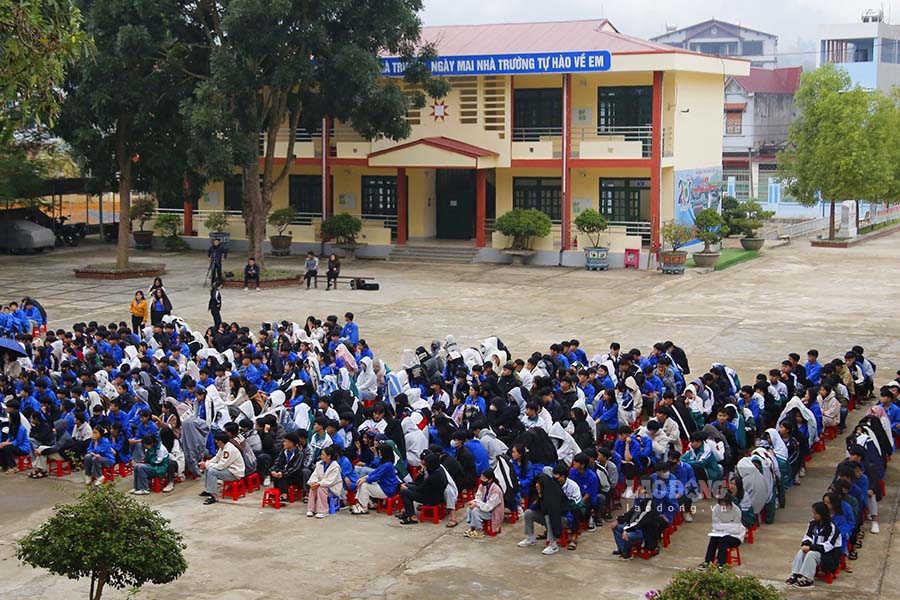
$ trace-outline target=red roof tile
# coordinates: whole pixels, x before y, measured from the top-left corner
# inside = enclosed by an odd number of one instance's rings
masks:
[[[385,154],[417,145],[427,145],[455,153],[475,158],[489,156],[496,156],[496,152],[446,137],[440,136],[434,137],[421,138],[410,142],[368,154],[371,157]]]
[[[724,103],[724,110],[727,112],[743,112],[747,106],[747,102],[741,103]]]
[[[788,67],[775,69],[751,68],[749,77],[739,76],[733,78],[745,91],[752,93],[779,94],[794,95],[798,89],[802,73],[802,67]]]

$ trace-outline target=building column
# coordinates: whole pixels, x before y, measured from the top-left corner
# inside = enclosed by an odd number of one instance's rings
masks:
[[[481,248],[485,247],[486,243],[485,234],[486,204],[486,172],[482,169],[476,169],[476,223],[475,227],[476,239],[476,247]]]
[[[331,117],[326,116],[322,122],[321,148],[322,158],[322,180],[321,184],[322,196],[322,216],[323,220],[330,216],[331,210],[331,203],[329,202],[331,195],[331,178],[329,162],[330,146],[330,130],[332,122]]]
[[[192,218],[193,206],[192,202],[189,200],[185,200],[183,204],[183,212],[184,234],[186,236],[193,236],[193,231]]]
[[[663,124],[662,119],[662,95],[663,71],[653,71],[652,117],[651,148],[651,198],[650,215],[651,237],[651,255],[657,255],[660,249],[661,189],[661,140]]]
[[[569,161],[571,154],[571,127],[570,123],[572,95],[571,82],[571,74],[563,74],[563,95],[562,136],[562,158],[563,204],[561,229],[562,233],[562,249],[568,251],[571,247],[571,171]]]
[[[396,243],[399,245],[405,245],[407,241],[407,222],[408,198],[406,172],[406,168],[397,168],[397,230]]]

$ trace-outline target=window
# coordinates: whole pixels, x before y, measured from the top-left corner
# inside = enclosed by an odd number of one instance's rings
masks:
[[[524,209],[535,208],[547,214],[553,222],[561,222],[561,202],[562,194],[560,178],[533,178],[515,177],[513,181],[513,208],[519,208]]]
[[[742,56],[757,56],[763,54],[763,41],[744,41],[742,44]]]
[[[650,179],[611,179],[601,178],[600,183],[600,211],[609,221],[628,222],[641,221],[641,195],[643,191],[649,193]]]
[[[363,176],[362,181],[362,201],[361,206],[363,215],[397,215],[397,197],[396,176]]]
[[[643,145],[643,156],[647,158],[650,154],[652,119],[652,86],[624,86],[620,87],[598,87],[597,135],[611,135],[624,136],[625,141],[641,141]]]
[[[726,112],[725,117],[726,117],[725,130],[726,135],[742,135],[742,121],[743,113],[735,111],[733,112]]]
[[[514,94],[514,108],[513,125],[515,141],[537,141],[541,136],[554,135],[561,135],[562,119],[562,88],[542,88],[540,89],[515,89]]]
[[[289,204],[293,209],[299,213],[306,213],[321,214],[322,208],[321,185],[321,177],[318,175],[289,175]]]
[[[890,39],[882,39],[881,60],[882,63],[898,63],[898,41]]]
[[[226,178],[224,182],[224,210],[229,211],[242,211],[243,188],[243,179],[241,175],[233,175]]]

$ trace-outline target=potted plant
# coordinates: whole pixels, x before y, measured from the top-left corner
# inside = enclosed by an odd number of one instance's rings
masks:
[[[609,248],[600,245],[600,234],[608,229],[608,221],[604,216],[594,209],[586,209],[577,216],[574,223],[577,230],[588,237],[591,245],[584,248],[585,256],[585,265],[588,270],[607,270],[609,266],[608,261],[608,254]]]
[[[550,218],[545,212],[533,209],[513,209],[501,215],[496,219],[494,229],[511,238],[512,243],[510,247],[503,249],[503,253],[512,256],[514,264],[521,264],[524,257],[534,255],[533,246],[535,239],[549,235],[552,225]]]
[[[136,220],[139,224],[139,230],[132,232],[135,242],[136,249],[150,249],[152,245],[152,241],[154,233],[152,229],[147,231],[144,230],[144,226],[153,216],[156,210],[154,202],[147,198],[140,198],[130,206],[130,219],[132,222]]]
[[[344,250],[351,256],[359,246],[357,238],[362,229],[362,221],[354,215],[347,213],[339,213],[328,217],[321,223],[321,234],[324,240],[329,239],[334,240],[337,246]]]
[[[173,251],[187,248],[186,242],[178,235],[182,225],[182,219],[181,215],[174,213],[165,213],[158,215],[154,225],[155,229],[164,235],[164,243],[165,249]]]
[[[272,254],[276,256],[289,256],[292,242],[292,236],[289,230],[285,236],[286,229],[290,226],[296,216],[296,212],[291,206],[274,211],[268,217],[268,224],[275,227],[277,231],[277,235],[270,236],[270,241],[272,248]]]
[[[209,213],[203,224],[209,232],[210,240],[219,239],[222,245],[227,247],[231,235],[227,231],[230,224],[228,218],[228,214],[224,211],[216,211]]]
[[[769,219],[774,215],[774,211],[765,211],[757,201],[752,199],[742,202],[728,195],[722,199],[723,214],[729,233],[741,234],[740,243],[745,250],[760,250],[765,243],[765,239],[757,236],[758,229],[762,227],[764,221]]]
[[[720,252],[711,250],[711,245],[718,243],[727,232],[724,219],[716,209],[709,208],[701,211],[695,217],[696,238],[704,242],[704,251],[692,253],[694,260],[698,267],[705,268],[714,268],[719,258]]]
[[[671,221],[664,224],[661,229],[661,232],[664,243],[672,249],[660,251],[661,268],[663,273],[674,274],[683,274],[687,257],[687,252],[679,249],[689,242],[694,239],[694,230],[687,226]]]

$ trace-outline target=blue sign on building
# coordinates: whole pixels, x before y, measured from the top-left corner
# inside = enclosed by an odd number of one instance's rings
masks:
[[[609,71],[611,64],[611,54],[607,51],[593,51],[589,52],[562,52],[486,55],[454,56],[440,57],[430,62],[431,71],[434,75],[449,76],[491,75],[506,74],[535,74]],[[405,65],[401,58],[391,57],[382,59],[383,68],[382,73],[387,76],[403,76]]]

